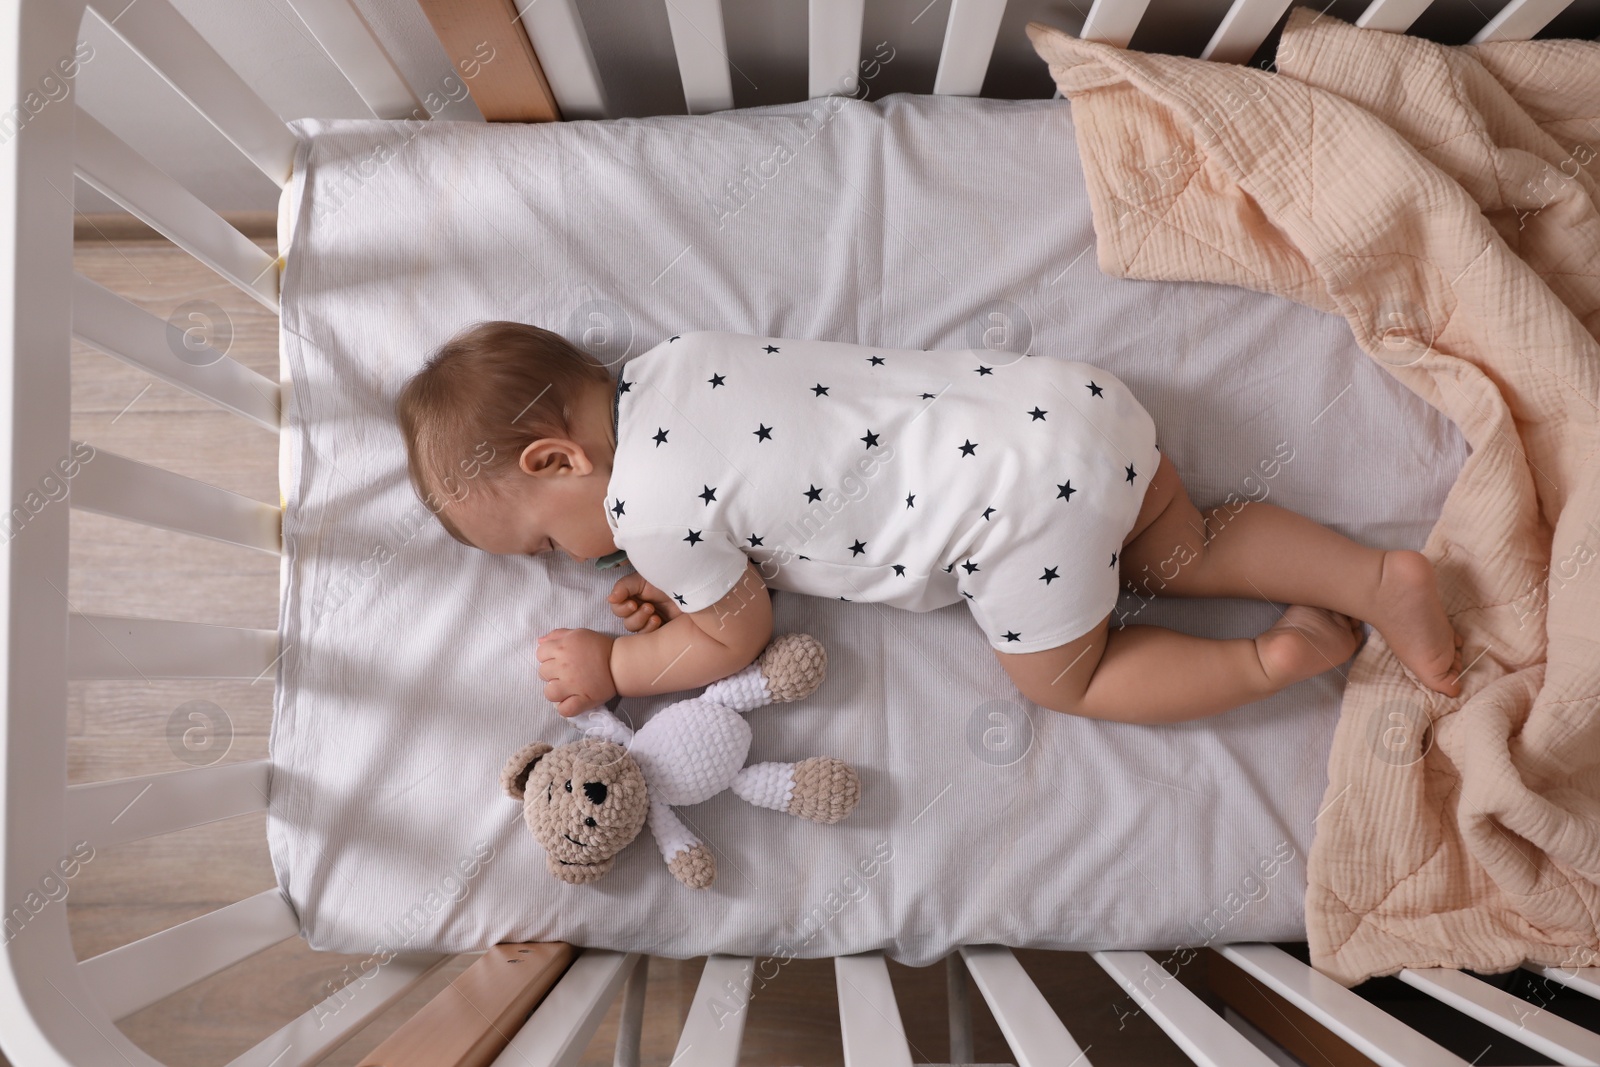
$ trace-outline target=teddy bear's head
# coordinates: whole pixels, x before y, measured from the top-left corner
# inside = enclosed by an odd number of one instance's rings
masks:
[[[649,799],[644,772],[623,746],[609,741],[587,738],[556,747],[540,741],[526,746],[511,757],[501,774],[502,785],[508,795],[523,801],[525,820],[537,841],[545,848],[549,872],[567,883],[582,884],[597,880],[612,868],[615,856],[638,835],[647,818]]]

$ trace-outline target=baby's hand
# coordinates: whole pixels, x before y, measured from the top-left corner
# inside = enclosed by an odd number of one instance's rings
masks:
[[[545,679],[544,696],[555,704],[559,715],[569,717],[603,704],[617,694],[609,665],[613,637],[588,629],[557,628],[540,637],[536,648],[540,678]]]
[[[666,593],[644,580],[636,571],[618,580],[607,599],[613,611],[623,622],[626,629],[635,633],[651,632],[682,613]]]

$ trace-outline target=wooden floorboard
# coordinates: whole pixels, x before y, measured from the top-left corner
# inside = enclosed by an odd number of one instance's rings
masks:
[[[274,628],[277,622],[278,564],[270,556],[76,511],[71,515],[71,599],[78,610]],[[84,958],[274,886],[261,813],[98,852],[74,882],[68,906],[74,949]],[[276,442],[273,435],[84,346],[73,346],[73,435],[96,445],[276,504]],[[123,1020],[122,1029],[159,1061],[183,1067],[223,1063],[332,992],[362,957],[316,954],[296,938]],[[233,736],[226,760],[265,757],[273,703],[270,677],[261,682],[72,682],[69,693],[69,781],[84,782],[185,767],[169,735],[173,714],[190,701],[207,700],[225,712]],[[74,251],[77,270],[164,318],[196,296],[217,304],[233,327],[231,356],[277,380],[277,323],[273,316],[163,240],[139,239],[139,229],[97,217],[96,224],[110,239],[79,240]],[[1019,951],[1020,960],[1098,1064],[1168,1065],[1187,1062],[1145,1017],[1129,1015],[1125,997],[1086,955]],[[829,960],[791,960],[752,1001],[741,1063],[751,1065],[842,1065],[833,966]],[[654,958],[649,965],[642,1062],[668,1065],[705,961]],[[948,1062],[943,965],[914,969],[890,962],[890,972],[916,1062]],[[464,969],[472,958],[460,956],[327,1060],[338,1067],[354,1065],[405,1018]],[[974,991],[975,1054],[979,1063],[1011,1060],[996,1025]],[[581,1061],[594,1067],[610,1064],[619,1005],[614,1004]],[[270,227],[258,219],[256,240],[275,252]]]

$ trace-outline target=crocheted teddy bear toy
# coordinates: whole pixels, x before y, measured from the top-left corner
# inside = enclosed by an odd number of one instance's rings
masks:
[[[561,880],[575,884],[591,883],[611,870],[616,856],[648,823],[671,873],[688,888],[707,888],[716,876],[711,849],[687,828],[671,807],[701,803],[728,788],[749,803],[825,824],[836,823],[851,812],[859,797],[859,779],[852,767],[832,757],[812,757],[796,763],[765,762],[745,766],[752,733],[743,713],[768,704],[796,701],[810,695],[824,679],[826,655],[819,641],[807,634],[782,634],[772,640],[756,661],[693,697],[667,706],[635,732],[603,706],[571,718],[585,736],[558,747],[535,741],[513,754],[500,774],[505,793],[523,803],[525,822],[546,852],[547,869]]]

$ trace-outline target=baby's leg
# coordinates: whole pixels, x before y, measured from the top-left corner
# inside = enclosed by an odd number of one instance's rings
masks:
[[[1146,498],[1145,507],[1121,555],[1123,580],[1142,596],[1160,595],[1241,597],[1320,607],[1370,622],[1382,633],[1392,650],[1423,684],[1450,697],[1459,694],[1460,642],[1441,604],[1431,563],[1418,552],[1369,549],[1303,516],[1269,504],[1250,502],[1211,509],[1205,516],[1191,503],[1169,459],[1163,456]]]
[[[1207,639],[1152,626],[1111,627],[1111,615],[1085,636],[1056,648],[1025,654],[995,654],[1023,695],[1043,707],[1088,717],[1138,723],[1167,723],[1213,715],[1269,695],[1289,685],[1336,666],[1350,657],[1358,641],[1359,626],[1343,615],[1297,605],[1289,607],[1280,623],[1252,639]]]

